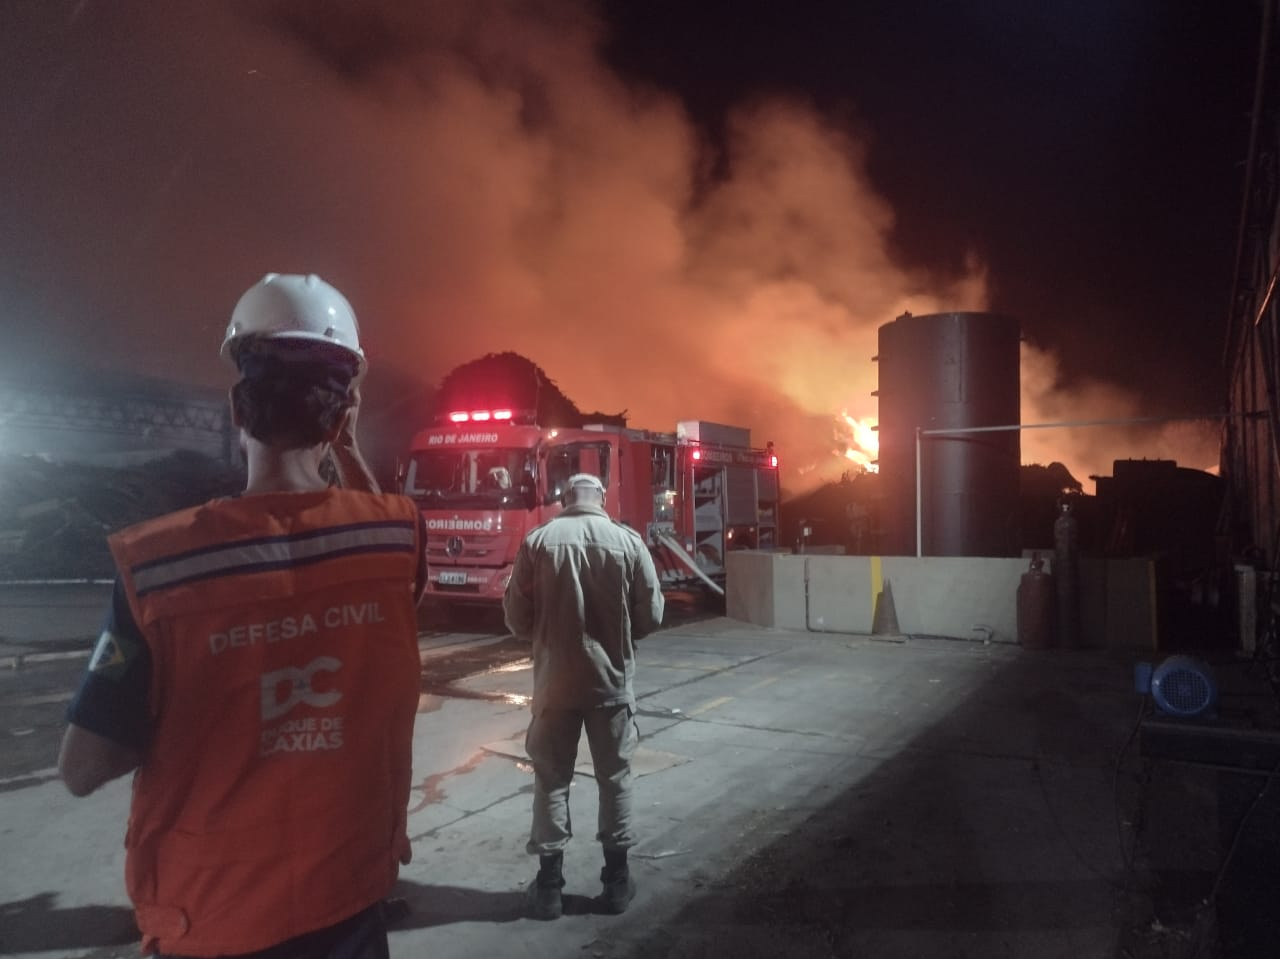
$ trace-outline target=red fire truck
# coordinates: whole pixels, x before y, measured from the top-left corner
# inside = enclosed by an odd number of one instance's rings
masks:
[[[751,448],[749,430],[701,421],[680,422],[673,433],[639,431],[615,423],[587,424],[575,429],[538,426],[536,415],[507,408],[466,408],[440,413],[436,424],[417,433],[401,471],[401,490],[418,503],[426,522],[430,596],[445,603],[492,603],[502,599],[519,545],[532,528],[558,515],[565,482],[576,472],[600,475],[606,489],[605,506],[610,515],[634,528],[650,546],[665,585],[698,585],[721,593],[726,553],[732,549],[769,548],[778,544],[778,460],[771,443],[764,449]]]

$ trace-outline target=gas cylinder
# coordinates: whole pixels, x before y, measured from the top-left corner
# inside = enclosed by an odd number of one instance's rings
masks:
[[[1078,525],[1070,500],[1062,500],[1059,506],[1060,512],[1054,524],[1054,557],[1052,571],[1056,587],[1057,644],[1066,648],[1075,648],[1080,645],[1079,576],[1079,544]]]
[[[1032,555],[1029,569],[1021,577],[1017,592],[1017,640],[1025,648],[1045,649],[1053,646],[1055,594],[1053,576],[1044,569],[1044,563],[1038,551]]]

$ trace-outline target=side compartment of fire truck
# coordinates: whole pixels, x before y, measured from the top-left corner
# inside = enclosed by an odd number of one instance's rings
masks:
[[[752,450],[747,429],[697,421],[681,422],[670,446],[660,442],[650,446],[654,515],[647,531],[662,578],[670,584],[701,580],[717,589],[723,581],[727,553],[735,549],[771,549],[777,545],[779,485],[775,459],[770,451]]]

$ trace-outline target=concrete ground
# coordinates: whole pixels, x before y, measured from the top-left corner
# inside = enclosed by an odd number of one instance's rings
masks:
[[[1138,873],[1126,867],[1137,757],[1131,738],[1139,706],[1124,659],[1097,652],[1031,652],[1007,645],[917,639],[895,644],[862,637],[768,631],[721,618],[689,623],[643,640],[638,688],[642,737],[635,796],[642,840],[631,855],[640,894],[621,918],[591,912],[601,859],[593,837],[596,803],[588,761],[571,798],[578,834],[566,854],[567,914],[555,923],[522,919],[521,892],[537,863],[525,854],[532,777],[520,749],[532,679],[526,663],[516,662],[424,694],[415,739],[415,784],[409,820],[415,856],[398,885],[411,913],[391,932],[394,956],[663,957],[731,956],[1096,957],[1143,954],[1134,934],[1149,922]],[[51,776],[34,774],[0,784],[0,956],[136,956],[133,927],[121,880],[128,783],[120,780],[89,799],[75,800]],[[428,689],[434,655],[426,642]]]

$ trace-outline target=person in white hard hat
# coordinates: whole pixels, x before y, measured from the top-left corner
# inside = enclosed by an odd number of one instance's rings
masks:
[[[359,387],[367,368],[354,309],[343,294],[317,276],[269,274],[241,297],[233,312],[222,343],[221,356],[242,374],[237,388],[245,395],[267,391],[283,396],[303,370],[310,370],[331,386],[329,402],[345,408],[347,417],[340,430],[323,448],[343,487],[378,492],[378,485],[355,443],[355,425],[359,399]],[[302,392],[293,392],[296,402],[316,403],[315,394],[304,401]],[[254,442],[253,430],[243,430],[241,444]],[[308,417],[297,410],[293,416],[301,423],[308,423]],[[309,449],[309,443],[292,449]],[[280,376],[281,371],[294,373],[290,376]]]
[[[419,668],[415,609],[425,583],[422,522],[412,500],[378,493],[354,439],[358,388],[366,366],[354,312],[343,294],[318,277],[270,274],[244,294],[234,310],[221,351],[239,373],[230,402],[249,470],[244,494],[150,520],[109,537],[118,575],[106,625],[69,714],[58,767],[70,792],[84,796],[111,779],[134,771],[125,878],[146,952],[166,956],[385,958],[388,954],[383,901],[410,853],[406,825]],[[349,488],[331,488],[322,466],[329,457]]]
[[[515,635],[532,641],[535,684],[525,745],[535,773],[532,825],[526,851],[540,857],[538,874],[527,889],[526,914],[537,919],[553,919],[562,915],[563,852],[571,836],[569,797],[580,735],[585,727],[599,794],[597,839],[603,847],[602,889],[596,901],[600,911],[616,914],[625,911],[636,892],[628,864],[628,850],[635,842],[631,801],[631,761],[638,743],[633,685],[635,666],[634,641],[659,627],[665,608],[660,582],[649,550],[636,531],[611,519],[604,508],[605,486],[598,476],[582,473],[571,476],[562,499],[561,515],[529,532],[518,553],[504,599],[505,622]]]

